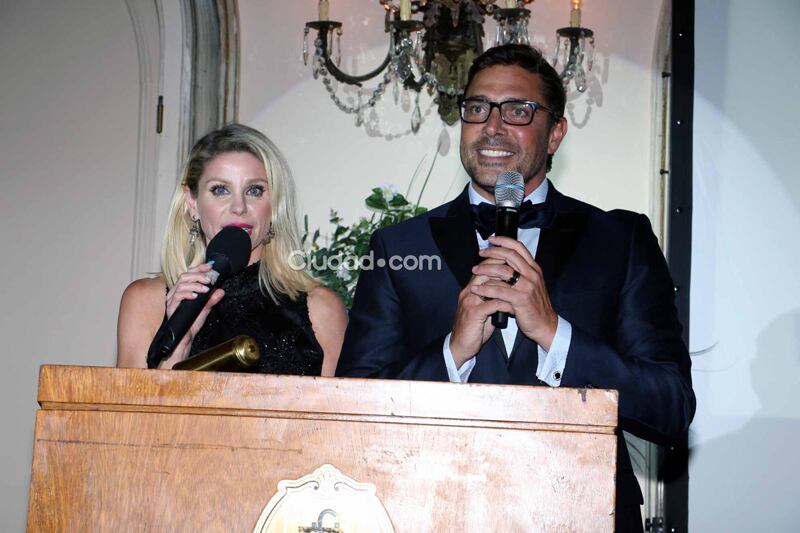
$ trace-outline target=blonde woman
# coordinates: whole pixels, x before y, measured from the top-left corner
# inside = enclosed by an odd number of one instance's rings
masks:
[[[249,266],[214,291],[203,310],[171,356],[163,361],[160,368],[170,368],[178,362],[240,334],[251,335],[258,343],[262,352],[258,370],[265,373],[331,376],[335,370],[347,321],[344,307],[335,293],[323,287],[304,271],[292,268],[289,259],[292,252],[299,249],[293,181],[285,159],[272,142],[257,130],[238,124],[230,124],[203,137],[193,147],[172,201],[162,252],[162,272],[156,277],[137,280],[128,286],[121,300],[118,322],[118,367],[146,367],[146,355],[151,341],[163,321],[173,313],[181,301],[196,298],[198,293],[207,292],[209,264],[204,263],[206,245],[223,227],[236,226],[248,232],[251,242]]]

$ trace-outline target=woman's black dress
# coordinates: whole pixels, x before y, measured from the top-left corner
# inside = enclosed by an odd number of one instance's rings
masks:
[[[250,335],[259,346],[261,353],[257,371],[263,373],[305,375],[321,375],[323,352],[313,332],[308,312],[307,295],[303,292],[295,302],[284,296],[278,305],[260,290],[258,278],[259,263],[255,263],[224,282],[222,286],[225,292],[224,298],[212,308],[203,326],[193,340],[190,355],[194,355],[224,342],[238,335]]]

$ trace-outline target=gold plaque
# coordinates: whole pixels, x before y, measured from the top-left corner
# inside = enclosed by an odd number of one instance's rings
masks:
[[[263,510],[253,533],[394,533],[393,527],[384,507],[376,495],[376,487],[370,483],[359,483],[341,473],[338,469],[328,463],[319,467],[312,473],[295,480],[283,480],[278,483],[278,491]]]

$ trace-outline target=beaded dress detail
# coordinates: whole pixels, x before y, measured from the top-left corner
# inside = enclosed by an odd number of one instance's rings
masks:
[[[225,297],[212,308],[203,326],[193,340],[190,355],[194,355],[243,334],[251,336],[260,347],[261,357],[256,370],[261,373],[305,375],[321,375],[323,352],[314,334],[309,317],[306,293],[302,293],[295,302],[284,296],[279,305],[261,291],[258,277],[259,263],[255,263],[224,282],[222,287],[225,291]]]

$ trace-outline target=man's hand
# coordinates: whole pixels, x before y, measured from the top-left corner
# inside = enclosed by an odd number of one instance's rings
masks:
[[[508,304],[499,300],[489,300],[476,294],[474,289],[489,281],[489,276],[475,275],[459,294],[457,310],[450,341],[450,350],[457,368],[461,367],[465,362],[475,356],[492,334],[494,329],[489,318],[492,314]],[[500,263],[500,260],[488,259],[481,263]]]
[[[480,250],[480,256],[495,260],[491,262],[485,261],[473,268],[474,279],[485,279],[484,283],[476,284],[469,283],[468,288],[477,296],[501,303],[496,309],[514,315],[519,329],[524,335],[541,346],[545,351],[549,350],[557,329],[558,317],[552,307],[548,292],[545,286],[541,268],[536,263],[527,248],[517,240],[506,237],[493,236],[488,239],[494,246]],[[519,278],[512,286],[508,283],[515,271],[519,273]]]

